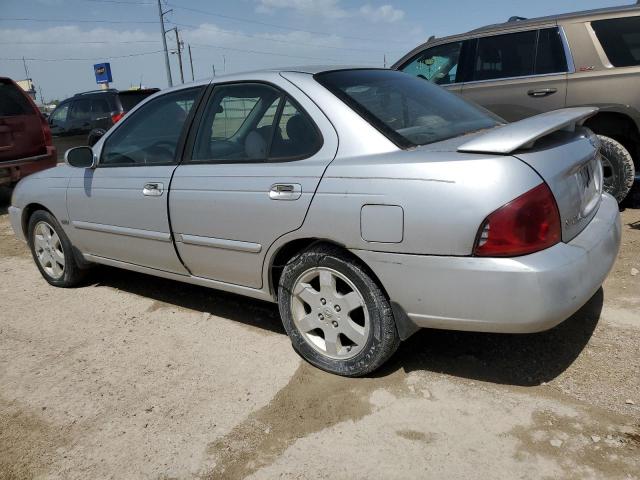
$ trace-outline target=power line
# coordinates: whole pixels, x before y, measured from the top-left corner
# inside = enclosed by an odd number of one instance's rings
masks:
[[[9,18],[5,17],[0,19],[0,21],[22,21],[41,22],[45,23],[56,22],[83,23],[94,23],[117,24],[156,24],[158,21],[145,21],[111,20],[103,20],[81,19],[47,19],[25,18]]]
[[[7,61],[21,61],[25,60],[34,61],[50,62],[59,61],[91,61],[109,59],[107,60],[116,59],[134,57],[155,54],[163,52],[163,50],[158,50],[156,51],[142,52],[130,54],[114,56],[104,56],[85,58],[31,58],[27,57],[13,58],[0,58],[0,60]]]
[[[368,42],[375,41],[386,43],[391,43],[404,44],[405,42],[390,40],[386,38],[382,39],[364,38],[365,37],[347,36],[340,35],[333,33],[320,31],[304,30],[298,28],[254,20],[242,18],[216,13],[206,11],[177,5],[167,2],[167,5],[173,7],[173,8],[226,19],[240,22],[256,24],[285,30],[303,32],[318,35],[332,36],[347,39],[366,41]]]
[[[218,45],[208,44],[191,43],[192,46],[213,48],[217,49],[241,52],[244,53],[248,53],[264,55],[268,55],[284,57],[306,59],[323,61],[338,62],[344,61],[344,60],[322,57],[317,57],[300,55],[290,54],[272,52],[256,50],[245,49],[241,49],[233,47],[222,46]],[[363,62],[366,63],[374,64],[374,62]]]
[[[110,44],[122,44],[145,43],[157,43],[157,40],[131,40],[129,41],[68,41],[60,42],[40,41],[15,42],[7,41],[9,42],[1,41],[0,40],[0,44],[9,45],[66,45],[70,44],[75,45]]]
[[[323,48],[339,50],[344,50],[375,53],[381,54],[381,50],[363,48],[347,47],[325,45],[301,42],[289,40],[271,38],[269,37],[253,34],[236,32],[213,28],[206,25],[200,25],[200,26],[189,24],[180,23],[172,21],[167,21],[174,25],[182,27],[192,31],[195,29],[215,30],[222,34],[227,35],[238,36],[257,39],[261,41],[268,41],[290,45],[294,42],[296,46],[305,46],[317,48]]]
[[[137,2],[133,1],[115,0],[82,0],[86,2],[97,3],[102,3],[117,4],[146,6],[147,5],[155,5],[155,3],[151,2]]]

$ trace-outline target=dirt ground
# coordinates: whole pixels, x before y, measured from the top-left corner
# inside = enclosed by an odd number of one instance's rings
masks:
[[[274,305],[201,288],[109,268],[98,268],[88,286],[71,290],[52,288],[41,278],[25,246],[14,239],[6,216],[6,192],[0,202],[0,479],[44,478],[49,479],[143,478],[262,479],[413,479],[418,478],[521,479],[640,479],[640,274],[632,275],[632,269],[640,269],[640,209],[623,211],[623,245],[617,264],[603,288],[573,317],[547,333],[519,336],[423,330],[404,343],[386,367],[368,379],[345,379],[325,374],[307,365],[292,351]]]

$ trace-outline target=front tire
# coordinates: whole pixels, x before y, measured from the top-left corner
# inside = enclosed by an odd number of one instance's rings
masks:
[[[304,252],[290,260],[285,267],[279,282],[278,303],[284,326],[297,353],[308,362],[321,369],[339,375],[352,377],[365,375],[379,368],[396,350],[400,342],[389,300],[382,290],[362,265],[337,247],[329,246],[318,246]]]
[[[597,135],[601,143],[600,152],[602,161],[604,177],[603,182],[604,191],[612,195],[620,204],[624,199],[633,185],[635,177],[635,170],[632,156],[624,146],[617,141],[607,136]]]
[[[48,283],[54,286],[67,288],[77,286],[85,278],[85,271],[80,268],[74,256],[72,246],[63,229],[53,215],[43,210],[38,210],[30,217],[28,227],[28,242],[34,260],[41,274]]]

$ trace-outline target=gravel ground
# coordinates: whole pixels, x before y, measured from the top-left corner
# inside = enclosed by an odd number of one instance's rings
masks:
[[[639,479],[640,471],[640,274],[632,275],[640,266],[640,209],[623,211],[623,245],[617,264],[603,288],[574,316],[550,332],[519,336],[423,330],[412,337],[380,372],[367,379],[345,379],[322,373],[300,360],[290,347],[274,305],[197,287],[109,268],[97,268],[90,285],[72,290],[51,288],[40,276],[25,246],[14,239],[6,216],[6,192],[0,204],[0,479],[175,478],[234,479],[493,478]]]

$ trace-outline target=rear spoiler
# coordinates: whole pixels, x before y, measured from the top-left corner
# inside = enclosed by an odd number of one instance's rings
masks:
[[[572,107],[548,112],[516,122],[495,128],[457,147],[458,152],[480,153],[509,154],[517,150],[531,148],[536,140],[556,131],[563,130],[573,131],[575,127],[583,124],[585,120],[594,115],[599,109],[595,107]]]

